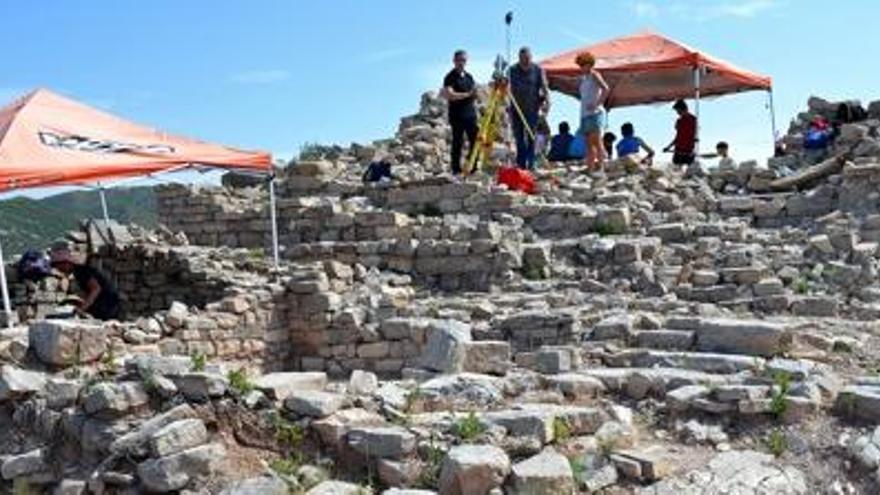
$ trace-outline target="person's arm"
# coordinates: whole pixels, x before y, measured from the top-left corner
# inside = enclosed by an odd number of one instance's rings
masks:
[[[82,311],[87,311],[94,303],[100,295],[102,288],[95,278],[93,277],[88,282],[86,286],[86,294],[82,301],[78,306],[78,309]]]
[[[652,158],[655,154],[654,150],[641,138],[637,138],[640,146],[647,154],[647,158]]]
[[[540,72],[541,84],[541,89],[540,89],[542,100],[542,108],[545,114],[549,114],[550,106],[551,106],[549,85],[545,70],[539,67]]]
[[[447,86],[443,88],[443,95],[447,100],[451,102],[463,100],[471,97],[474,93],[474,91],[468,92],[461,92],[455,91],[451,86]]]
[[[597,107],[604,106],[605,102],[610,91],[609,87],[607,83],[599,71],[594,70],[594,74],[596,81],[599,86],[600,90],[598,98],[596,104]]]
[[[475,90],[468,92],[460,92],[456,91],[453,87],[453,81],[448,74],[443,83],[444,87],[441,91],[441,96],[443,96],[447,101],[451,102],[463,100],[468,98],[472,96]]]

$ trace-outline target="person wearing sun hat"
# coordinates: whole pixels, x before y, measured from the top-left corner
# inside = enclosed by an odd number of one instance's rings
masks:
[[[77,306],[78,311],[88,314],[100,320],[118,319],[120,300],[117,290],[105,275],[93,267],[78,262],[68,248],[57,248],[52,251],[50,258],[52,267],[66,275],[72,274],[83,294],[80,302]]]
[[[604,111],[603,107],[610,88],[600,73],[595,69],[596,61],[594,55],[588,52],[577,55],[576,62],[581,69],[582,74],[579,84],[579,91],[581,103],[581,114],[580,132],[585,135],[587,143],[586,165],[588,170],[596,170],[607,157],[601,139],[601,131],[603,127]]]

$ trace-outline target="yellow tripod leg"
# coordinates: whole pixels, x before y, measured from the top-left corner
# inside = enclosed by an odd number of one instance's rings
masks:
[[[484,156],[487,143],[491,143],[494,138],[494,132],[492,124],[494,119],[493,117],[499,102],[499,95],[496,89],[493,88],[486,111],[481,117],[476,142],[472,143],[469,157],[466,169],[463,172],[467,175],[472,174],[476,167],[477,162]]]

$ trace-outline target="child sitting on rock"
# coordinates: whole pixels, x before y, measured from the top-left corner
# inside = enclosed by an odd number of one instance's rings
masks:
[[[621,126],[621,132],[622,136],[616,146],[618,159],[626,160],[628,163],[626,167],[628,172],[631,173],[638,169],[638,165],[643,164],[651,167],[654,154],[654,150],[639,137],[635,136],[634,125],[628,122]],[[641,159],[639,154],[643,149],[647,155]]]

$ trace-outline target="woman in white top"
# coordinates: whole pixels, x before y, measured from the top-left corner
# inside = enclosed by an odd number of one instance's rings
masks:
[[[609,91],[609,87],[602,76],[595,68],[595,58],[589,51],[577,55],[576,62],[580,67],[582,72],[579,85],[579,89],[581,104],[581,125],[580,132],[586,135],[587,146],[586,163],[589,170],[596,170],[606,157],[604,148],[601,142],[601,132],[603,125],[604,111],[603,106]]]

